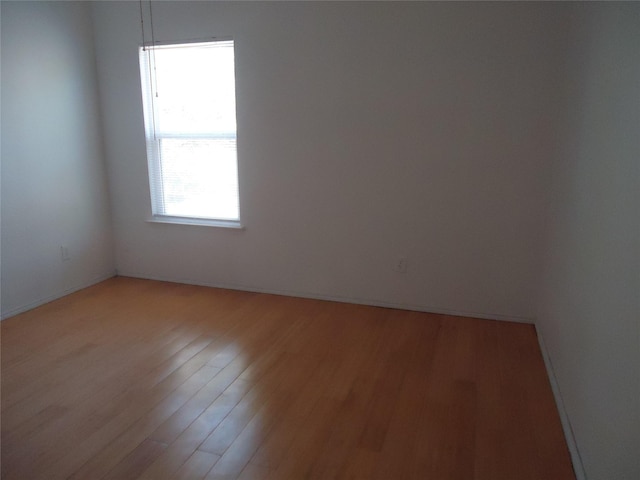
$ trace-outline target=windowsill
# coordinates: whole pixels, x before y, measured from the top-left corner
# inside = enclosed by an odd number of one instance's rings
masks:
[[[146,221],[152,223],[175,224],[214,227],[228,228],[233,229],[244,230],[245,227],[238,221],[234,220],[222,220],[199,218],[182,217],[155,215]]]

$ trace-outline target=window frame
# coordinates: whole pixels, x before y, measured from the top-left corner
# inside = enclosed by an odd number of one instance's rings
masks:
[[[229,36],[219,36],[199,40],[146,43],[139,46],[138,51],[145,135],[150,196],[151,216],[147,221],[153,223],[175,224],[219,227],[237,229],[244,229],[242,222],[242,210],[240,188],[240,163],[238,153],[236,67],[235,61],[236,47],[234,38]],[[149,58],[151,49],[156,48],[185,47],[210,44],[220,42],[231,42],[233,51],[234,61],[233,67],[235,104],[234,119],[236,123],[235,132],[189,133],[168,132],[158,131],[155,127],[157,116],[153,98],[154,85],[155,79],[151,73],[153,59]],[[164,208],[159,208],[158,202],[163,200],[165,195],[157,190],[163,188],[161,142],[167,139],[210,139],[214,140],[229,139],[235,139],[235,160],[237,187],[238,217],[233,219],[202,217],[195,215],[186,216],[157,213]]]

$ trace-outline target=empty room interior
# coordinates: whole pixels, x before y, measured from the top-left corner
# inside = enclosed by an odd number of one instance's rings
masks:
[[[1,470],[3,479],[293,479],[312,478],[546,480],[638,480],[640,474],[640,2],[423,2],[1,1]]]

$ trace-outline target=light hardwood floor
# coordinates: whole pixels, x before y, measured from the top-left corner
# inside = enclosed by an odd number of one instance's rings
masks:
[[[533,326],[123,278],[115,278],[1,322],[2,414],[2,479],[46,479],[290,479],[319,478],[546,480],[575,479]]]

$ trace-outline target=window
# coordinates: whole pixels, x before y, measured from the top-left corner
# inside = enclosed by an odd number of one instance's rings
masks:
[[[210,42],[147,46],[140,48],[140,64],[152,209],[154,219],[161,221],[229,226],[240,226],[239,196],[236,139],[234,45],[232,40]]]

